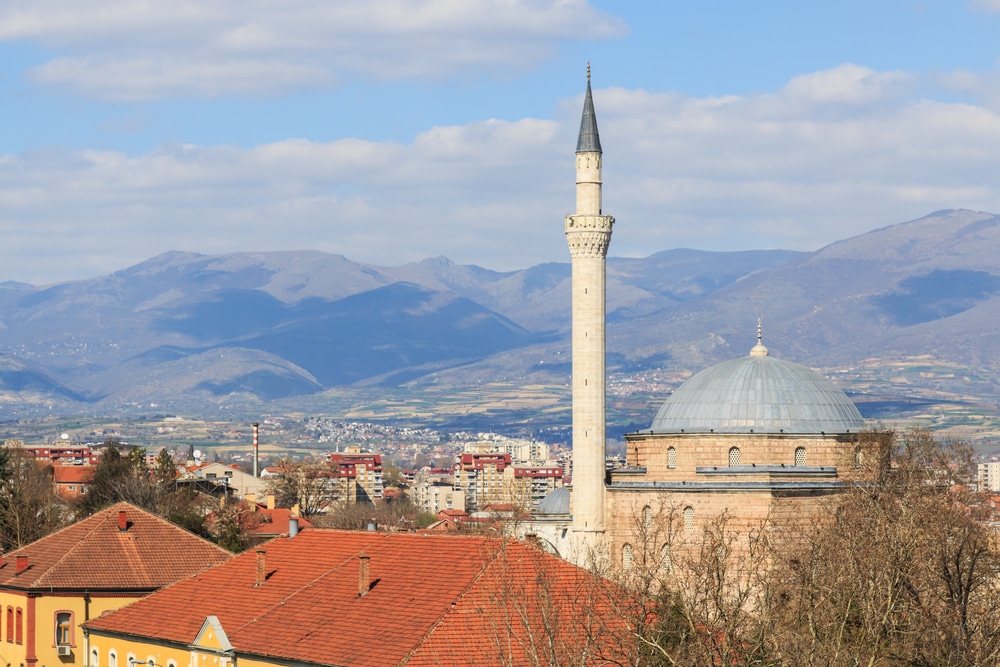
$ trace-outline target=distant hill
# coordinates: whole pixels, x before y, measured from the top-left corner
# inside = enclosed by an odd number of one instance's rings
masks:
[[[498,378],[564,385],[569,372],[570,263],[549,263],[509,272],[459,265],[441,257],[396,267],[365,265],[340,256],[304,251],[230,254],[217,257],[171,251],[108,276],[41,287],[13,282],[0,283],[0,414],[31,414],[35,411],[113,410],[116,406],[183,403],[188,409],[316,395],[334,387],[472,385]],[[836,372],[843,387],[875,400],[890,391],[930,400],[931,394],[1000,397],[1000,230],[1000,215],[961,210],[937,212],[915,221],[893,225],[807,253],[777,250],[724,253],[677,249],[638,258],[608,259],[609,368],[620,375],[658,368],[691,370],[746,353],[753,344],[757,317],[763,318],[765,342],[774,355]]]
[[[569,328],[570,264],[552,263],[504,273],[454,264],[444,256],[398,267],[369,266],[335,255],[306,251],[207,256],[172,251],[107,276],[38,288],[21,282],[0,284],[0,390],[8,406],[46,404],[71,409],[74,402],[108,406],[124,403],[162,402],[186,397],[193,400],[271,400],[356,383],[395,385],[445,369],[467,366],[503,351],[564,340]],[[642,259],[612,259],[609,263],[609,318],[623,320],[654,313],[706,295],[752,273],[787,262],[797,254],[781,250],[722,254],[677,249]]]

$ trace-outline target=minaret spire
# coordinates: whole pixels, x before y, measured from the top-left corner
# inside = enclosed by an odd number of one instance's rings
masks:
[[[572,259],[572,343],[573,485],[571,504],[576,561],[583,562],[602,546],[605,527],[606,352],[605,333],[606,297],[606,255],[615,218],[602,214],[602,154],[590,84],[590,68],[588,63],[586,93],[576,153],[576,212],[565,219],[565,231]]]
[[[587,72],[587,86],[576,151],[577,153],[588,152],[595,152],[601,155],[602,151],[593,102],[590,81],[590,65],[588,61]]]

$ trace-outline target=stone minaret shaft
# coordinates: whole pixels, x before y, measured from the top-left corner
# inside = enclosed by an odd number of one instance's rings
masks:
[[[574,533],[602,534],[605,524],[605,434],[606,414],[605,369],[606,256],[614,221],[613,217],[602,215],[602,153],[592,98],[588,64],[588,82],[576,153],[576,213],[565,217],[565,230],[572,260],[572,348],[573,476],[572,511]],[[597,542],[584,535],[584,543],[593,547]]]

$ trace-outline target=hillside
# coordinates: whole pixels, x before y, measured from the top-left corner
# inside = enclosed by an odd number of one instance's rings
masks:
[[[0,409],[10,416],[86,410],[106,411],[154,405],[190,411],[281,401],[284,409],[296,404],[319,410],[342,404],[343,387],[414,393],[506,382],[505,392],[520,386],[563,387],[568,377],[569,263],[549,263],[507,273],[457,264],[441,257],[396,267],[365,265],[340,256],[306,251],[207,256],[173,251],[100,278],[41,287],[9,282],[0,285]],[[622,381],[660,371],[675,379],[651,387],[646,403],[658,401],[688,372],[746,353],[752,344],[758,316],[764,322],[765,341],[774,355],[823,369],[879,416],[905,405],[986,405],[1000,398],[1000,334],[993,325],[1000,313],[1000,215],[962,210],[943,211],[835,243],[810,254],[781,251],[713,252],[672,249],[643,258],[608,259],[609,370]],[[621,409],[640,420],[648,407],[640,402]]]

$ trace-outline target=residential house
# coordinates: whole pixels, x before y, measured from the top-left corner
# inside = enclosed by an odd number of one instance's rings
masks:
[[[633,664],[621,642],[630,635],[609,601],[610,585],[586,571],[524,543],[469,536],[314,529],[290,538],[282,537],[117,611],[88,621],[83,627],[99,660],[92,667],[123,667],[138,663],[152,667],[214,666],[283,667],[290,665],[401,667],[532,664],[554,659],[560,664]]]
[[[79,627],[82,622],[139,599],[158,589],[229,560],[232,554],[193,534],[128,503],[119,503],[109,508],[3,556],[0,566],[0,664],[28,667],[85,665],[89,654],[93,666],[96,659]]]

